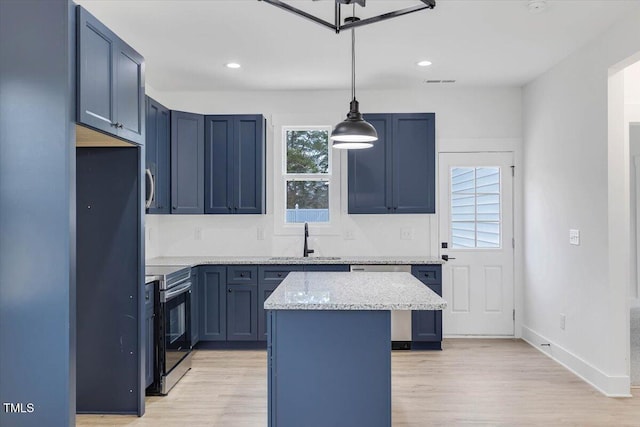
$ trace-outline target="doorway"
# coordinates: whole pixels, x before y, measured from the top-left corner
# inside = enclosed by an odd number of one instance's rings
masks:
[[[449,302],[443,313],[443,334],[449,336],[514,336],[514,291],[513,202],[513,152],[476,152],[471,153],[439,153],[439,181],[441,185],[439,193],[439,230],[441,253],[448,256],[449,260],[443,267],[443,298]]]

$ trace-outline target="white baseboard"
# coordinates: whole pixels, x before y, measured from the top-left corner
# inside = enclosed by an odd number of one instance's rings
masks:
[[[522,326],[522,339],[535,348],[555,361],[560,364],[586,382],[608,397],[631,397],[630,390],[630,376],[610,376],[574,354],[542,336],[525,326]],[[542,344],[551,344],[548,346],[542,346]]]

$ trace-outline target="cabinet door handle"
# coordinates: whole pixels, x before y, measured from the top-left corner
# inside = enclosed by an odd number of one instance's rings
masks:
[[[229,287],[228,292],[231,293],[232,291],[231,287],[230,289]]]
[[[277,275],[278,277],[282,277],[282,273],[278,273]]]
[[[240,273],[240,277],[243,278],[244,277],[244,273]]]

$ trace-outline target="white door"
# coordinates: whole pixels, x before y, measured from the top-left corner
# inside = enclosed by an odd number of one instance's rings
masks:
[[[448,255],[450,259],[443,266],[443,298],[449,303],[443,314],[443,334],[448,336],[459,335],[510,336],[514,335],[513,200],[512,153],[440,153],[439,158],[439,231],[442,255]]]

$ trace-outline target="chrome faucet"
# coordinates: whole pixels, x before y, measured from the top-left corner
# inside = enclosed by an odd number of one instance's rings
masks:
[[[308,225],[305,221],[304,228],[304,242],[303,257],[308,257],[310,253],[314,253],[314,249],[308,249],[308,240],[309,234],[308,229]]]

